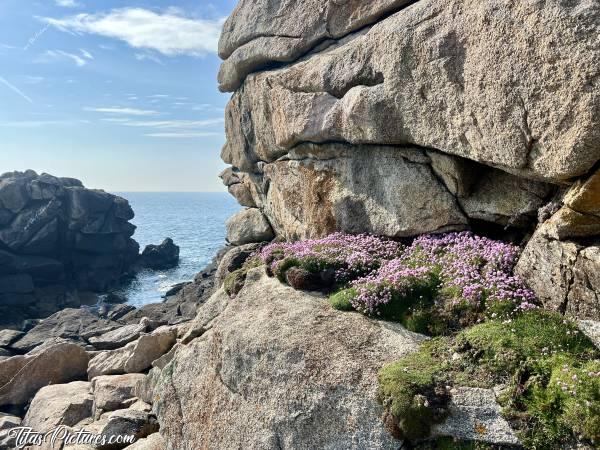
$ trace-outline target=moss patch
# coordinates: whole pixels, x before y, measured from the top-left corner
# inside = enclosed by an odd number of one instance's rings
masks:
[[[337,310],[344,311],[354,311],[351,301],[356,295],[356,290],[352,288],[347,288],[349,289],[344,289],[333,294],[329,297],[329,301],[332,307]]]
[[[464,331],[455,336],[435,339],[423,345],[420,351],[383,368],[380,373],[380,399],[389,412],[397,419],[398,427],[408,439],[418,439],[428,435],[430,427],[441,415],[435,412],[447,401],[445,387],[449,385],[490,388],[500,384],[505,386],[504,393],[499,398],[505,416],[518,431],[525,447],[533,449],[550,449],[563,448],[578,440],[594,445],[600,441],[600,354],[591,342],[576,328],[575,324],[556,313],[538,310],[524,313],[511,320],[492,320]],[[436,405],[430,414],[419,409],[418,396],[425,396],[429,405]],[[408,431],[408,424],[418,430],[416,434]]]

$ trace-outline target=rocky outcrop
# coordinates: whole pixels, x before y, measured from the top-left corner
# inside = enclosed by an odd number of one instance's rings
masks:
[[[225,113],[227,139],[221,158],[231,166],[220,175],[232,195],[252,211],[253,221],[269,223],[276,238],[291,240],[324,236],[334,231],[408,237],[424,233],[470,228],[525,243],[543,222],[526,250],[519,269],[547,305],[580,318],[596,318],[598,313],[594,275],[600,262],[595,250],[600,240],[600,133],[600,51],[595,38],[600,32],[600,6],[592,1],[527,3],[452,0],[320,2],[290,2],[282,0],[241,1],[224,26],[219,53],[224,60],[219,76],[221,89],[234,92]],[[237,239],[250,221],[237,216],[231,243],[256,242],[260,239]]]
[[[30,316],[43,317],[63,308],[82,304],[77,292],[86,291],[103,291],[116,283],[128,272],[138,256],[138,244],[131,238],[136,228],[129,221],[135,216],[127,201],[103,191],[86,189],[78,180],[54,177],[47,174],[37,175],[34,171],[6,173],[0,176],[0,315],[2,323],[14,323]]]
[[[262,275],[260,268],[249,272],[245,287],[234,301],[221,289],[201,309],[188,334],[199,336],[177,349],[171,361],[162,370],[155,391],[155,406],[161,425],[161,434],[165,437],[168,449],[205,448],[326,448],[398,448],[398,443],[386,432],[380,417],[383,411],[376,399],[376,374],[381,365],[415,349],[422,338],[395,324],[373,321],[357,314],[345,315],[332,309],[323,298],[296,291]]]
[[[145,247],[141,255],[140,262],[139,262],[142,267],[146,267],[155,270],[164,270],[176,267],[179,261],[179,256],[180,250],[179,246],[175,245],[171,238],[167,238],[159,245],[149,245]]]

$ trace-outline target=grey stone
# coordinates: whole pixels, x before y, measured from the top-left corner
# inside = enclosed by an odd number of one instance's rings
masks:
[[[449,407],[449,417],[441,424],[434,425],[432,431],[433,436],[448,436],[467,441],[479,441],[493,444],[510,445],[520,445],[519,440],[508,423],[502,416],[500,407],[496,400],[495,392],[491,389],[469,388],[462,387],[451,390],[452,397]]]
[[[125,325],[98,336],[91,337],[89,341],[97,350],[112,350],[123,347],[130,342],[137,340],[142,334],[148,331],[150,321],[146,318],[143,318],[139,324]]]
[[[266,241],[270,241],[274,236],[271,226],[261,211],[255,208],[248,208],[236,214],[228,220],[226,224],[227,230],[227,239],[233,245],[242,245],[246,244]]]
[[[34,430],[40,432],[47,432],[52,430],[61,425],[72,427],[83,420],[92,416],[92,411],[93,397],[90,393],[90,383],[82,381],[75,381],[67,384],[58,384],[42,387],[35,395],[23,420],[22,426],[30,427]]]
[[[383,409],[376,400],[377,373],[381,366],[417,349],[423,337],[407,331],[398,324],[375,321],[354,313],[343,313],[332,309],[322,296],[296,291],[266,276],[259,268],[249,272],[245,287],[233,302],[223,290],[218,291],[201,309],[196,324],[205,330],[176,350],[173,360],[164,367],[155,390],[154,408],[160,420],[161,432],[169,448],[282,448],[364,448],[397,449],[400,444],[388,434],[381,419]],[[202,315],[204,308],[211,308],[214,312]]]
[[[144,334],[136,341],[129,343],[121,349],[105,351],[98,354],[91,360],[88,369],[88,377],[90,380],[100,375],[108,375],[143,372],[151,367],[153,361],[169,351],[176,342],[177,332],[176,328],[172,327],[161,327],[150,334]]]
[[[52,338],[58,337],[71,340],[75,342],[83,342],[83,338],[89,338],[97,334],[101,334],[120,327],[119,323],[101,319],[87,309],[81,308],[79,309],[65,309],[56,313],[44,320],[28,332],[21,338],[12,344],[12,347],[21,351],[29,351],[39,345]]]
[[[15,356],[0,362],[0,405],[21,405],[27,403],[39,389],[50,384],[57,384],[70,382],[84,377],[87,369],[89,358],[83,348],[78,345],[67,343],[54,344],[50,343],[44,348],[40,348],[38,352],[22,356]]]
[[[122,375],[118,375],[98,376],[93,379],[91,384],[94,401],[94,412],[100,412],[112,411],[124,408],[127,402],[135,397],[139,386],[144,382],[146,375],[142,374],[126,374]]]

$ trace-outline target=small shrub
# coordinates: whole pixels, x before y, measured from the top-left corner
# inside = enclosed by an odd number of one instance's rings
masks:
[[[247,270],[243,267],[232,272],[226,276],[223,283],[223,287],[225,291],[230,297],[234,297],[240,292],[244,285],[247,273]]]
[[[356,297],[357,294],[355,289],[351,288],[347,288],[340,291],[330,296],[329,301],[333,308],[337,310],[344,311],[354,311],[351,300]]]

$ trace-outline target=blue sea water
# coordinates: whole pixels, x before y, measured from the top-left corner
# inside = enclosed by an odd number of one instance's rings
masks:
[[[140,245],[142,250],[147,244],[160,244],[165,237],[171,237],[180,248],[180,265],[174,269],[163,271],[146,271],[139,273],[133,282],[119,292],[128,298],[128,303],[136,306],[163,301],[161,297],[173,284],[192,280],[197,272],[207,265],[225,243],[225,221],[241,209],[235,199],[226,193],[158,193],[122,192],[116,194],[128,199],[135,213],[135,217],[131,222],[137,226],[134,238]]]

